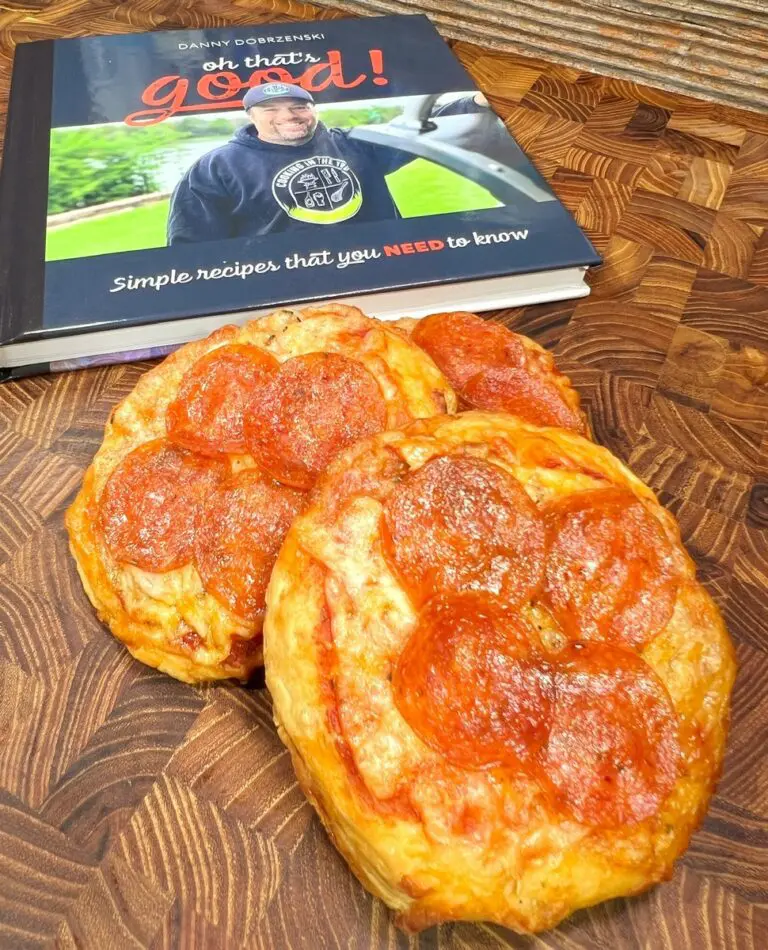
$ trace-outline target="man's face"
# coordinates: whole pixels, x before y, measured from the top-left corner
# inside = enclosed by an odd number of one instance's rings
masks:
[[[313,104],[296,98],[280,97],[252,107],[249,111],[249,116],[260,139],[268,143],[284,145],[303,145],[312,138],[318,121]]]

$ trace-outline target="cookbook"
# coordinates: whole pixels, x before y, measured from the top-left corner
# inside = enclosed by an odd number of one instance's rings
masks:
[[[162,354],[225,323],[243,321],[281,307],[337,298],[384,319],[444,310],[484,310],[586,295],[585,270],[600,258],[432,25],[422,14],[41,41],[17,46],[0,185],[0,378]]]

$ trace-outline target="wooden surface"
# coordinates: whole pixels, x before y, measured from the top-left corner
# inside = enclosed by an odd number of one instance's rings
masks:
[[[96,447],[112,404],[130,391],[146,365],[128,365],[33,379],[0,387],[0,947],[173,948],[366,948],[622,950],[763,949],[768,947],[768,464],[768,119],[533,60],[517,60],[458,42],[454,48],[606,258],[592,274],[593,295],[587,300],[525,308],[499,316],[554,350],[581,392],[597,436],[651,484],[679,520],[702,577],[724,609],[740,658],[728,755],[719,792],[672,881],[643,896],[584,911],[552,933],[531,939],[481,925],[448,925],[410,940],[396,932],[386,909],[362,890],[332,848],[294,782],[287,754],[275,736],[267,693],[233,686],[194,690],[133,662],[94,618],[67,551],[63,514]],[[5,67],[14,38],[202,23],[192,4],[125,2],[113,9],[71,1],[35,18],[5,13],[0,38]],[[312,16],[309,6],[273,4],[270,16]],[[226,17],[256,20],[255,10],[227,8]],[[225,7],[204,22],[224,23]]]
[[[725,103],[768,112],[768,0],[513,0],[318,0],[322,4],[339,6],[359,13],[428,12],[445,35],[525,56],[542,56],[551,61],[627,79],[648,82],[664,88]]]
[[[316,0],[320,5],[363,14],[426,12],[433,18],[445,36],[525,56],[542,56],[549,61],[632,80],[726,104],[768,112],[768,0],[513,0]],[[87,11],[115,8],[118,18],[143,16],[178,17],[183,9],[190,23],[202,10],[232,8],[240,12],[273,6],[265,0],[155,0],[128,3],[123,0],[1,0],[0,9],[32,14],[64,7],[73,22],[88,23]]]

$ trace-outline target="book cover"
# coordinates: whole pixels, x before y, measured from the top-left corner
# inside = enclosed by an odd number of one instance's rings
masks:
[[[387,290],[594,264],[600,259],[425,16],[396,16],[95,37],[21,44],[16,51],[0,195],[0,344]]]

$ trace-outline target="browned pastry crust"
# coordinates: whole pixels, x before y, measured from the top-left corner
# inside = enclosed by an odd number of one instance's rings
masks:
[[[721,767],[735,667],[732,646],[717,608],[697,580],[673,518],[659,505],[652,492],[609,452],[568,431],[533,427],[507,415],[473,412],[412,423],[406,430],[382,433],[348,449],[332,464],[287,535],[268,588],[264,655],[279,733],[291,752],[298,778],[333,840],[361,882],[397,912],[400,925],[413,931],[447,920],[491,920],[523,933],[552,927],[574,910],[615,897],[635,894],[668,877],[704,813]],[[660,631],[632,656],[667,697],[680,751],[680,766],[659,804],[640,819],[610,824],[576,818],[524,771],[499,767],[462,768],[415,732],[397,705],[392,679],[399,660],[418,623],[420,610],[386,556],[382,525],[389,491],[430,460],[447,455],[487,461],[515,477],[537,507],[598,489],[622,490],[639,500],[670,548],[678,580],[670,615]],[[534,599],[519,609],[552,655],[561,648],[562,632],[549,612]]]
[[[421,319],[403,318],[392,324],[428,352],[449,380],[459,396],[459,408],[509,412],[537,425],[557,425],[590,436],[589,424],[581,408],[580,396],[568,377],[560,371],[552,354],[535,341],[504,326],[471,313],[452,311],[432,314]]]
[[[166,437],[166,411],[176,395],[184,375],[202,356],[223,345],[250,343],[273,355],[280,363],[291,357],[316,352],[337,353],[361,362],[379,384],[386,404],[387,426],[397,426],[415,418],[456,409],[456,396],[429,358],[400,335],[351,306],[331,305],[298,311],[282,310],[242,326],[224,326],[205,339],[187,344],[141,378],[133,391],[114,409],[107,424],[104,440],[85,476],[82,488],[66,516],[71,548],[84,586],[100,617],[136,658],[188,683],[233,677],[244,680],[262,661],[261,633],[262,617],[247,623],[204,589],[197,569],[190,563],[166,572],[151,572],[114,559],[107,546],[99,522],[99,506],[105,485],[112,472],[130,452],[151,440]],[[256,467],[253,458],[243,454],[226,456],[233,471]]]

